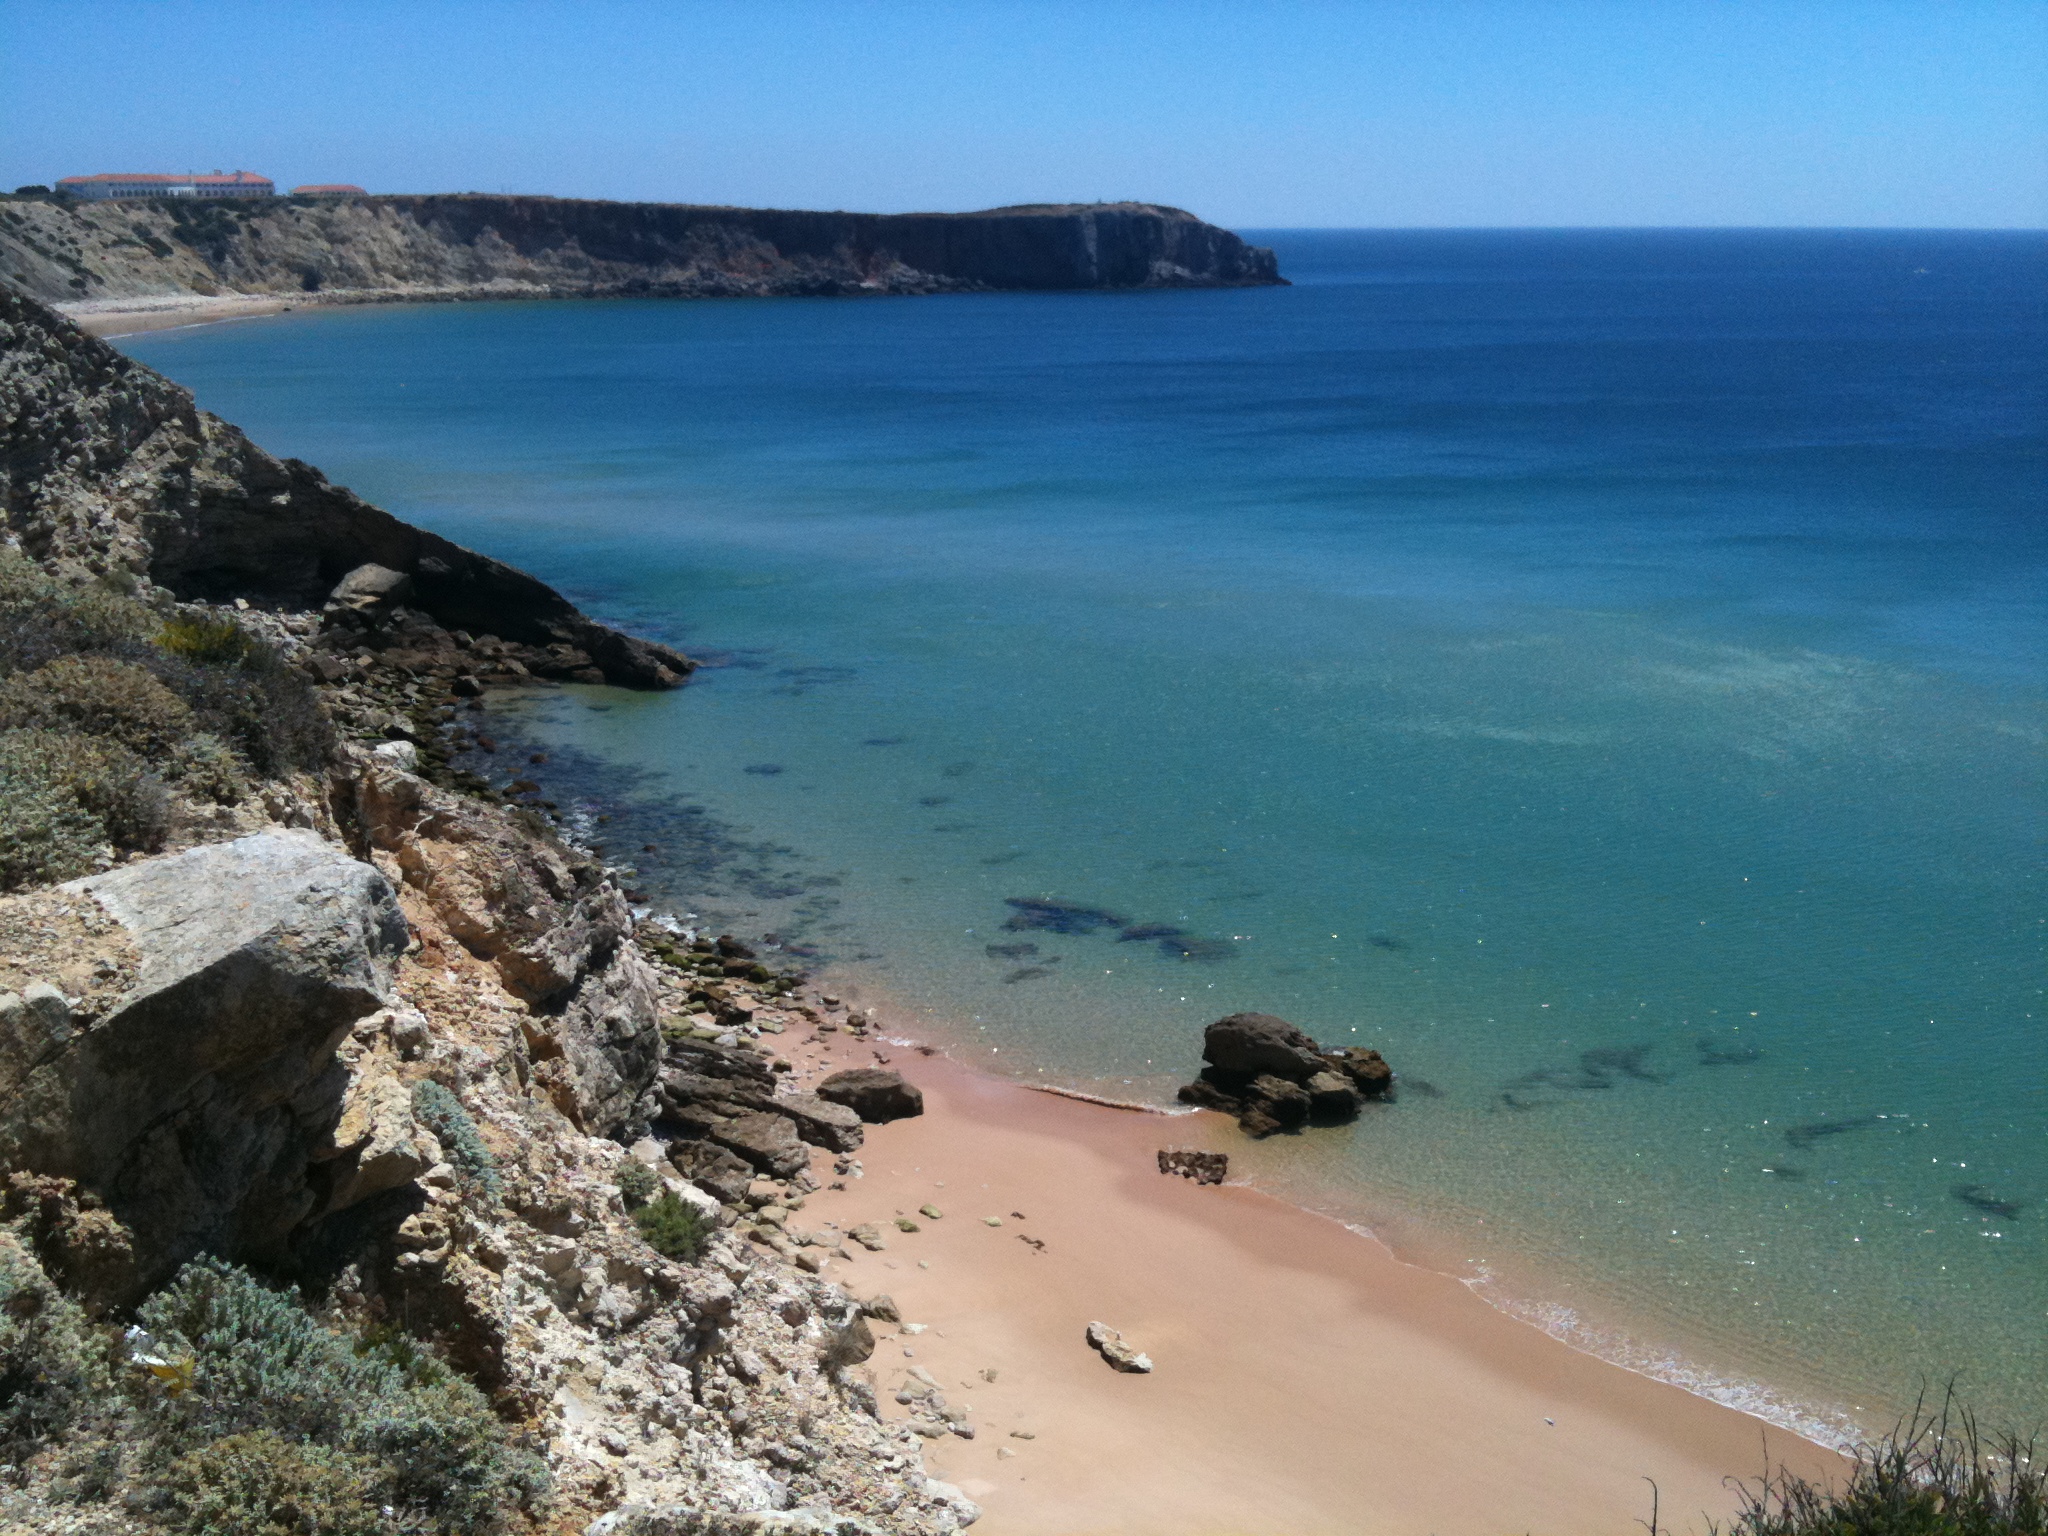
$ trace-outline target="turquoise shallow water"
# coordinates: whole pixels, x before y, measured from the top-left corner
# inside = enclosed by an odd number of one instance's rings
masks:
[[[1244,1154],[1260,1178],[1304,1201],[1412,1239],[1530,1317],[1585,1344],[1806,1424],[1877,1419],[1951,1374],[1992,1417],[2038,1418],[2048,1382],[2048,1053],[2040,1025],[2045,241],[2034,235],[1277,234],[1291,290],[872,301],[508,305],[318,312],[126,342],[272,449],[305,457],[394,511],[528,566],[612,617],[677,640],[717,663],[674,697],[556,693],[525,721],[573,787],[577,755],[636,772],[652,897],[798,944],[921,1015],[995,1070],[1164,1097],[1195,1063],[1202,1022],[1253,1007],[1386,1051],[1411,1089],[1354,1128],[1279,1139]],[[1178,934],[1017,930],[1011,898],[1056,898]]]

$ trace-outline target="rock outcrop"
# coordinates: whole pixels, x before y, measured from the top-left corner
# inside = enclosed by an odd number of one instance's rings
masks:
[[[1233,1114],[1248,1133],[1256,1137],[1314,1122],[1333,1123],[1355,1117],[1366,1100],[1387,1097],[1394,1075],[1377,1051],[1355,1047],[1327,1050],[1289,1022],[1266,1014],[1239,1013],[1214,1022],[1204,1031],[1204,1068],[1197,1079],[1178,1090],[1181,1101]]]
[[[275,294],[307,299],[588,296],[718,297],[1043,289],[1267,285],[1281,282],[1273,254],[1178,209],[1142,203],[1035,205],[956,214],[876,215],[466,194],[236,202],[0,200],[0,280],[48,303],[180,294]]]
[[[923,1098],[920,1090],[897,1073],[879,1068],[855,1068],[834,1073],[819,1082],[815,1091],[819,1098],[853,1111],[863,1123],[877,1124],[923,1114]]]
[[[141,961],[135,987],[89,1027],[75,1027],[62,994],[33,988],[24,1008],[0,999],[0,1164],[72,1182],[99,1200],[132,1235],[135,1286],[146,1289],[199,1251],[233,1252],[278,1263],[295,1228],[320,1204],[310,1165],[340,1118],[346,1077],[335,1069],[334,1049],[356,1021],[388,1003],[393,964],[407,943],[407,927],[385,877],[309,832],[257,835],[128,866],[64,888],[75,900],[96,902],[122,924]]]
[[[562,672],[645,689],[677,686],[694,666],[677,652],[594,623],[552,588],[516,569],[405,523],[329,481],[309,465],[266,454],[236,428],[197,408],[190,393],[33,302],[0,286],[0,513],[26,553],[65,574],[131,591],[158,590],[177,598],[315,610],[372,564],[407,579],[405,602],[446,630],[493,636],[551,657]],[[354,622],[362,590],[345,586],[336,610]]]

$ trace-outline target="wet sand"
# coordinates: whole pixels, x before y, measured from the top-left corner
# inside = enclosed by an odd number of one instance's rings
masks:
[[[882,1045],[878,1052],[925,1091],[925,1116],[869,1129],[861,1177],[812,1196],[795,1225],[881,1223],[888,1249],[832,1263],[826,1272],[861,1296],[887,1291],[920,1334],[886,1327],[871,1365],[887,1415],[907,1415],[892,1397],[913,1365],[929,1371],[952,1403],[968,1405],[977,1435],[928,1443],[927,1466],[983,1504],[988,1536],[1313,1536],[1317,1533],[1617,1533],[1641,1531],[1657,1483],[1661,1530],[1699,1529],[1735,1508],[1726,1479],[1755,1477],[1769,1456],[1821,1477],[1843,1466],[1835,1455],[1761,1421],[1581,1353],[1491,1308],[1452,1278],[1400,1262],[1374,1240],[1245,1187],[1204,1187],[1156,1172],[1160,1146],[1230,1143],[1227,1123],[1104,1109],[981,1077],[942,1057]],[[777,1041],[807,1079],[826,1068],[873,1063],[878,1048],[838,1035],[815,1045]],[[1083,1342],[1092,1320],[1116,1326],[1157,1364],[1150,1376],[1115,1372]],[[897,1232],[899,1213],[922,1230]]]

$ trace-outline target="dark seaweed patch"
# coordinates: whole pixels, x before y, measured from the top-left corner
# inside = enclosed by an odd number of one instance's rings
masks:
[[[766,777],[779,775],[785,771],[783,765],[770,763],[747,765],[743,770],[747,774]]]
[[[1016,861],[1026,856],[1022,850],[1012,850],[982,858],[979,862],[989,866],[997,866]]]
[[[1396,1080],[1396,1089],[1400,1092],[1414,1092],[1426,1098],[1439,1099],[1446,1097],[1445,1091],[1426,1080],[1403,1075]]]
[[[963,761],[947,765],[940,770],[941,776],[949,778],[960,778],[971,772],[975,765],[970,761]]]
[[[1761,1049],[1753,1046],[1725,1047],[1718,1044],[1710,1037],[1701,1037],[1696,1042],[1701,1066],[1747,1065],[1761,1060],[1764,1054]]]
[[[1123,928],[1129,924],[1126,919],[1108,910],[1079,904],[1036,898],[1006,898],[1006,904],[1015,910],[1003,926],[1010,931],[1040,930],[1070,935],[1087,935],[1106,927]]]
[[[1878,1116],[1866,1115],[1847,1120],[1815,1122],[1786,1129],[1783,1134],[1785,1142],[1796,1150],[1807,1151],[1825,1139],[1866,1129],[1878,1123]]]
[[[1156,948],[1171,958],[1201,964],[1214,964],[1233,958],[1236,952],[1227,941],[1190,936],[1158,940]]]
[[[1186,930],[1167,924],[1135,924],[1124,927],[1118,936],[1117,942],[1143,942],[1178,939],[1185,936]]]
[[[1385,934],[1368,935],[1367,941],[1371,946],[1383,950],[1393,952],[1405,951],[1410,947],[1404,940]]]
[[[1038,945],[1030,942],[1014,942],[1016,943],[989,944],[985,946],[985,953],[992,958],[1011,960],[1020,959],[1038,954]]]
[[[864,739],[861,744],[870,747],[891,747],[905,744],[911,739],[905,736],[893,736],[891,737],[877,737]]]
[[[1547,1090],[1566,1093],[1611,1091],[1621,1079],[1662,1085],[1668,1078],[1647,1068],[1646,1059],[1652,1047],[1648,1044],[1617,1048],[1597,1048],[1583,1052],[1573,1067],[1554,1066],[1537,1068],[1504,1084],[1499,1101],[1509,1109],[1527,1110],[1559,1101],[1526,1096],[1529,1090]]]
[[[2025,1203],[1996,1197],[1982,1184],[1958,1184],[1949,1191],[1955,1199],[1986,1215],[2009,1219],[2017,1218],[2025,1208]]]
[[[1010,985],[1052,974],[1049,968],[1042,966],[1030,966],[1011,971],[1002,978],[1003,984]]]
[[[952,803],[953,797],[949,795],[933,795],[919,798],[918,805],[925,807],[937,807]]]

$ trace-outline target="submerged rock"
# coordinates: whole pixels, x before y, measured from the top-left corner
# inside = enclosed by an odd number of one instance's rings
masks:
[[[1235,1115],[1249,1135],[1263,1136],[1312,1121],[1335,1123],[1355,1117],[1365,1100],[1386,1097],[1393,1086],[1394,1074],[1377,1051],[1355,1047],[1326,1050],[1304,1032],[1277,1016],[1241,1012],[1216,1021],[1205,1030],[1203,1070],[1197,1079],[1178,1090],[1182,1102]]]

